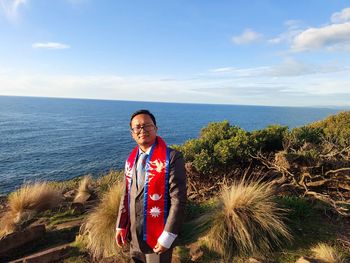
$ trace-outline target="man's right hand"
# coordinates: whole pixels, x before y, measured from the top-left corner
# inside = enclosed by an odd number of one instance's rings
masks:
[[[122,248],[125,243],[125,239],[124,241],[125,235],[125,231],[127,230],[123,229],[118,229],[116,230],[115,239],[118,247]]]

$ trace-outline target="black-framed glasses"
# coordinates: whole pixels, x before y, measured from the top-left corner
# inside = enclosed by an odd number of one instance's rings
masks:
[[[131,128],[131,131],[136,134],[140,133],[142,129],[147,132],[151,131],[153,130],[155,126],[152,124],[147,124],[143,125],[139,125]]]

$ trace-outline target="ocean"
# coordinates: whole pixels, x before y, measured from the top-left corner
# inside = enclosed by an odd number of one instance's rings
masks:
[[[198,136],[201,129],[210,122],[227,120],[233,125],[237,125],[249,131],[263,128],[271,124],[286,125],[291,128],[303,125],[326,117],[339,111],[339,109],[321,108],[279,107],[197,104],[166,103],[98,100],[45,98],[0,96],[0,195],[8,193],[14,190],[24,183],[40,180],[64,180],[87,174],[95,176],[107,172],[112,169],[123,169],[124,162],[132,148],[135,144],[130,136],[129,125],[130,114],[139,109],[148,109],[156,116],[159,135],[163,137],[168,145],[181,144],[187,140]]]

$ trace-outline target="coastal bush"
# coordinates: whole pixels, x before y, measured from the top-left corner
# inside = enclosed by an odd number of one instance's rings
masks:
[[[234,135],[228,139],[221,140],[214,145],[214,155],[221,166],[222,165],[228,166],[235,162],[240,161],[245,161],[249,156],[251,150],[250,145],[250,140],[249,133],[241,129],[237,129]]]
[[[249,162],[251,154],[255,154],[259,151],[275,151],[283,149],[283,140],[288,131],[288,127],[276,125],[268,126],[267,128],[250,133],[237,126],[231,126],[227,120],[222,122],[217,122],[209,123],[208,126],[203,128],[198,139],[192,139],[187,141],[181,146],[176,145],[174,148],[182,152],[186,162],[192,162],[197,171],[205,175],[213,174],[219,170],[225,170],[235,163]]]
[[[334,248],[324,243],[320,243],[311,248],[311,252],[312,251],[314,257],[322,262],[333,263],[345,263],[345,259],[343,255],[338,251]]]
[[[311,127],[321,129],[326,139],[327,140],[332,142],[338,144],[343,147],[346,147],[350,145],[350,111],[344,111],[346,112],[341,112],[335,115],[333,115],[323,120],[315,122],[309,125]]]
[[[291,240],[291,235],[283,221],[286,211],[278,207],[274,199],[274,192],[272,184],[267,182],[242,180],[229,187],[224,187],[221,193],[219,209],[212,219],[212,225],[208,233],[205,238],[205,243],[208,248],[218,253],[227,260],[231,260],[234,256],[255,255],[260,254],[264,255],[272,250],[273,246],[277,246],[281,245],[282,239]]]
[[[318,127],[306,126],[301,126],[303,127],[294,128],[289,134],[285,140],[289,140],[289,146],[295,149],[298,149],[307,143],[316,145],[321,143],[323,138],[324,134],[322,129]]]
[[[101,202],[99,204],[85,219],[81,229],[81,236],[77,238],[81,240],[83,239],[87,249],[94,258],[98,259],[115,255],[122,253],[118,248],[115,241],[115,224],[117,219],[119,206],[123,187],[121,182],[119,182],[110,187],[108,191],[103,194]]]
[[[273,152],[278,151],[283,149],[283,142],[288,133],[288,127],[286,126],[275,125],[271,125],[264,129],[258,130],[252,132],[250,138],[250,142],[253,146],[253,150],[255,153],[259,151],[264,152]]]
[[[14,231],[25,222],[32,219],[38,212],[53,208],[57,206],[62,199],[61,193],[53,186],[46,182],[39,182],[32,184],[27,184],[23,186],[18,190],[10,194],[8,198],[8,202],[9,210],[4,216],[1,221],[0,232],[0,236],[10,233]]]
[[[194,159],[193,164],[197,171],[198,171],[206,175],[208,174],[212,174],[214,171],[214,167],[216,167],[216,161],[212,153],[207,149],[202,149],[200,153],[196,155]]]

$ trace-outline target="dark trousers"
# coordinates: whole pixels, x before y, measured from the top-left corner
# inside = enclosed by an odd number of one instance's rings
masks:
[[[173,249],[169,249],[163,253],[159,255],[155,253],[149,254],[140,254],[136,256],[134,255],[132,258],[133,262],[136,263],[171,263]]]

